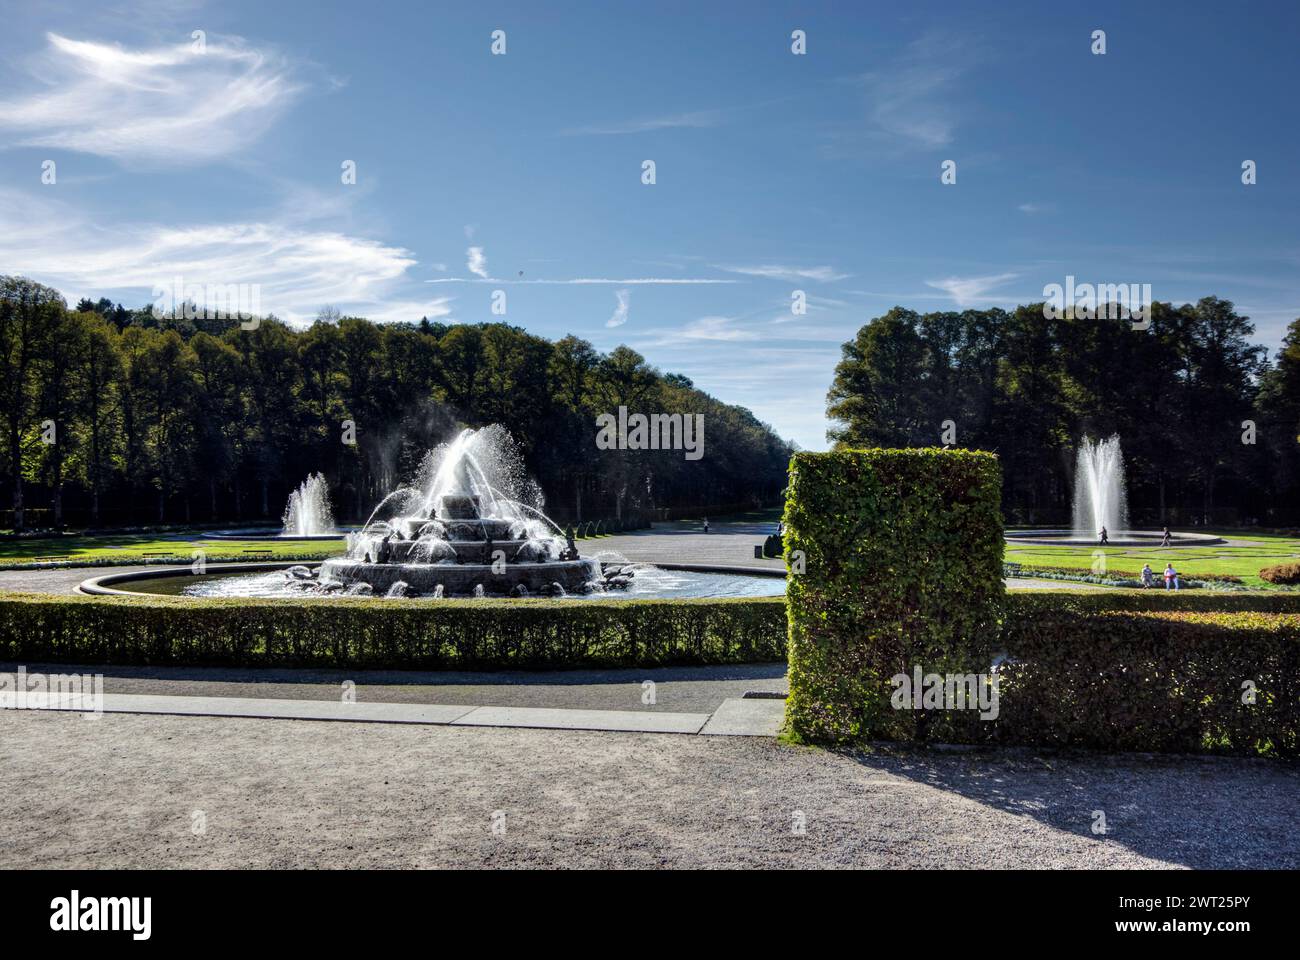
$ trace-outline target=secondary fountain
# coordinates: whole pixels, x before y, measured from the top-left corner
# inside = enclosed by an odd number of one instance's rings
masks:
[[[348,554],[324,561],[318,575],[321,588],[386,595],[395,592],[430,595],[534,594],[557,595],[593,590],[614,581],[596,560],[580,557],[570,534],[566,536],[538,507],[525,502],[525,498],[541,500],[535,484],[528,482],[512,440],[502,428],[490,427],[480,431],[464,430],[453,442],[430,453],[421,468],[422,484],[398,489],[383,499],[360,532],[348,536]]]
[[[1101,528],[1106,527],[1108,546],[1119,547],[1139,546],[1154,547],[1164,542],[1162,532],[1129,530],[1124,462],[1119,436],[1113,435],[1107,439],[1096,441],[1086,436],[1081,439],[1077,453],[1073,503],[1073,526],[1072,530],[1041,528],[1008,529],[1004,535],[1008,543],[1019,545],[1099,545]],[[1222,544],[1224,540],[1214,535],[1180,532],[1171,534],[1168,545],[1177,547]]]
[[[1086,436],[1081,440],[1077,456],[1073,508],[1073,530],[1075,538],[1096,540],[1103,526],[1110,535],[1117,535],[1128,527],[1124,464],[1119,437],[1113,435],[1105,440],[1095,441]]]
[[[336,533],[325,478],[320,472],[308,476],[300,486],[290,495],[283,518],[281,537],[298,538],[329,536]]]

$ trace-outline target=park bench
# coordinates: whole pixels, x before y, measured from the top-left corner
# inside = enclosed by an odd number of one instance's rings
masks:
[[[268,548],[251,548],[240,551],[242,554],[250,559],[271,559],[273,556],[273,551]]]
[[[35,562],[39,563],[44,562],[57,562],[70,560],[70,556],[66,555],[49,555],[45,556],[37,556],[33,558]]]
[[[174,558],[175,554],[171,552],[163,551],[161,552],[145,552],[140,555],[142,559],[148,560],[149,559]]]

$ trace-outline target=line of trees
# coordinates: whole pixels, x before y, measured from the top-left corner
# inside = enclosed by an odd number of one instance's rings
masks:
[[[377,500],[413,473],[425,451],[463,428],[500,423],[513,434],[554,515],[562,519],[620,517],[666,508],[750,505],[774,501],[784,486],[791,446],[745,409],[721,403],[679,375],[661,373],[624,345],[605,355],[573,335],[552,342],[507,325],[378,324],[326,310],[307,330],[296,330],[269,316],[254,323],[194,318],[192,309],[158,320],[149,307],[131,311],[104,299],[69,308],[57,291],[21,277],[0,277],[0,402],[5,430],[0,479],[12,492],[11,527],[277,519],[291,490],[310,472],[322,470],[330,481],[338,519],[364,519]],[[595,416],[623,406],[634,412],[704,414],[704,458],[688,462],[681,451],[597,450]]]
[[[1040,303],[1004,310],[918,313],[898,307],[866,324],[844,348],[828,397],[829,437],[839,446],[932,446],[946,443],[998,452],[1004,468],[1003,508],[1009,523],[1069,525],[1076,451],[1080,437],[1119,434],[1125,456],[1131,520],[1138,525],[1258,523],[1279,526],[1300,522],[1300,319],[1290,325],[1281,351],[1271,363],[1264,347],[1251,342],[1255,326],[1227,301],[1210,296],[1194,304],[1154,303],[1146,329],[1102,311],[1053,319]]]

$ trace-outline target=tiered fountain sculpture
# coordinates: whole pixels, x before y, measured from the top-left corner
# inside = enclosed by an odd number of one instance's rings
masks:
[[[349,591],[389,595],[559,595],[596,589],[606,581],[598,561],[579,557],[570,532],[567,538],[540,510],[507,496],[489,480],[489,472],[519,475],[519,468],[501,448],[503,437],[486,431],[466,430],[444,449],[426,489],[403,488],[386,497],[359,534],[350,535],[348,555],[324,561],[318,574],[321,585],[340,584]],[[479,457],[489,460],[486,471]],[[395,514],[379,520],[382,512]]]

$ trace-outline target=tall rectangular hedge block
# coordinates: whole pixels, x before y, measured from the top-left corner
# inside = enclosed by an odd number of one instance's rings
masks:
[[[892,677],[920,666],[924,673],[987,673],[996,644],[1003,596],[1002,563],[1001,472],[997,457],[987,452],[937,449],[876,449],[796,454],[792,460],[784,519],[786,559],[791,571],[787,593],[789,684],[786,718],[791,734],[811,742],[849,742],[871,739],[970,739],[978,711],[896,711],[891,705]]]

